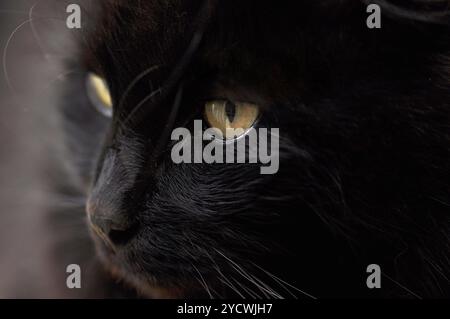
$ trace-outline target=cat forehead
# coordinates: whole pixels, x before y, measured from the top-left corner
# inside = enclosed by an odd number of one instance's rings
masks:
[[[90,24],[89,33],[86,39],[87,44],[83,52],[88,64],[92,63],[101,64],[108,63],[111,56],[118,60],[132,62],[130,57],[134,57],[135,61],[142,61],[163,59],[167,51],[186,33],[186,28],[192,23],[199,5],[203,1],[195,0],[176,1],[171,0],[131,1],[115,0],[107,0],[98,3],[94,14]]]
[[[133,37],[133,35],[141,31],[147,33],[148,37],[158,35],[169,36],[175,33],[185,33],[188,25],[193,23],[201,8],[207,6],[216,12],[215,19],[219,19],[223,28],[237,27],[242,32],[246,32],[246,20],[257,25],[288,25],[292,27],[304,24],[315,24],[333,27],[337,24],[350,23],[355,19],[360,23],[366,20],[368,7],[372,2],[380,5],[383,18],[394,19],[439,24],[450,24],[447,10],[450,1],[444,0],[435,3],[431,6],[427,0],[418,0],[410,4],[404,3],[400,4],[391,0],[376,1],[360,0],[321,0],[317,1],[301,0],[274,5],[273,1],[255,0],[241,1],[219,0],[153,0],[139,1],[117,0],[104,0],[99,2],[100,28],[105,34],[115,35],[119,36],[124,34]]]
[[[309,36],[312,41],[321,42],[320,47],[322,52],[335,51],[337,46],[346,46],[341,44],[354,36],[361,38],[356,41],[362,42],[370,38],[365,24],[367,1],[363,0],[357,1],[350,0],[336,1],[331,0],[313,1],[299,0],[274,6],[273,1],[255,0],[241,1],[219,0],[153,0],[141,1],[107,0],[100,3],[99,14],[96,18],[94,31],[89,41],[90,47],[86,54],[89,60],[97,60],[98,64],[104,64],[125,67],[130,70],[157,64],[170,64],[171,59],[177,60],[181,51],[185,50],[197,28],[202,9],[206,6],[210,13],[206,32],[209,36],[211,50],[215,47],[222,58],[231,51],[219,51],[227,45],[235,51],[253,49],[260,55],[266,52],[273,52],[277,50],[294,51],[285,47],[288,43],[290,48],[299,47],[302,39]],[[431,15],[412,14],[423,5],[421,0],[416,2],[417,9],[412,5],[407,8],[396,7],[389,1],[379,1],[382,6],[384,23],[389,19],[417,19],[422,21]],[[392,36],[385,32],[384,37]],[[244,55],[243,51],[237,53]]]
[[[284,24],[300,23],[308,16],[320,16],[326,24],[331,18],[341,17],[343,21],[350,11],[356,8],[361,8],[360,1],[309,1],[302,0],[274,6],[272,1],[250,0],[243,2],[225,0],[155,0],[141,1],[109,0],[101,3],[100,15],[104,31],[112,33],[123,31],[128,31],[131,36],[133,32],[143,30],[151,35],[157,33],[162,33],[166,34],[172,30],[177,30],[181,33],[186,31],[184,27],[195,22],[202,8],[209,8],[211,12],[215,11],[215,18],[221,20],[222,26],[228,28],[234,26],[244,26],[247,20],[259,25]],[[314,22],[313,18],[307,19],[309,23]]]
[[[322,21],[314,15],[322,17],[324,21],[329,21],[329,16],[335,16],[337,10],[330,10],[330,3],[338,3],[333,1],[318,1],[319,5],[313,4],[309,1],[290,2],[276,7],[269,1],[250,1],[241,2],[217,0],[159,0],[139,1],[109,0],[100,3],[100,9],[93,24],[95,27],[89,39],[90,51],[101,60],[103,56],[113,53],[117,53],[124,58],[127,54],[134,56],[137,60],[136,54],[145,53],[142,59],[164,60],[173,52],[173,48],[188,41],[196,31],[197,26],[202,23],[202,19],[211,19],[207,24],[214,43],[233,43],[238,39],[242,42],[246,40],[253,42],[260,41],[260,47],[265,42],[278,39],[278,34],[283,34],[285,39],[291,34],[295,35],[299,26]],[[340,17],[341,21],[345,21],[345,16],[352,11],[346,6],[345,13]],[[341,7],[345,1],[339,1]]]
[[[191,21],[202,1],[198,0],[185,0],[183,1],[167,0],[134,1],[114,0],[104,2],[101,7],[100,13],[100,24],[103,31],[113,35],[127,35],[131,37],[138,33],[144,33],[151,37],[159,34],[163,34],[167,35],[176,31],[182,31],[181,27],[183,27]]]

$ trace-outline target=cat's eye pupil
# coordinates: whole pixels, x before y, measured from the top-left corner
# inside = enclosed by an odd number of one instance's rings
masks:
[[[225,112],[228,119],[231,124],[234,120],[236,115],[236,105],[233,103],[229,101],[226,101],[225,108]]]
[[[247,133],[258,118],[259,110],[258,106],[250,103],[237,101],[235,102],[224,99],[220,99],[216,100],[210,100],[205,103],[204,116],[209,127],[219,134],[221,139],[230,140]]]

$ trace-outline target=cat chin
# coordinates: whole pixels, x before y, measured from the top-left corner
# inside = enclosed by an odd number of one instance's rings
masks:
[[[184,297],[185,295],[184,291],[180,288],[173,287],[167,288],[157,284],[155,280],[142,279],[126,271],[115,265],[109,260],[103,257],[101,257],[102,263],[106,271],[109,275],[113,281],[122,283],[127,287],[136,291],[139,296],[143,298],[154,299],[179,299]]]
[[[117,273],[114,275],[110,275],[115,279],[123,280],[125,284],[136,291],[139,296],[143,298],[154,299],[179,299],[184,297],[186,295],[182,289],[173,287],[169,288],[150,283],[146,280],[142,280],[137,278],[132,275],[120,273],[118,275]]]
[[[179,299],[186,296],[184,289],[176,287],[165,287],[159,284],[157,280],[149,275],[147,278],[143,278],[128,271],[119,266],[113,261],[114,255],[108,249],[104,249],[98,243],[97,248],[97,253],[105,270],[109,275],[112,281],[121,283],[125,286],[133,290],[135,290],[138,295],[143,298],[154,299]]]
[[[197,299],[205,297],[203,291],[199,286],[194,284],[188,279],[178,279],[172,283],[167,277],[163,282],[149,272],[142,272],[142,269],[135,263],[130,264],[123,261],[128,259],[122,255],[123,251],[114,249],[98,236],[95,232],[90,232],[96,247],[96,253],[103,267],[113,282],[118,282],[130,289],[135,291],[137,295],[143,298],[154,299]]]
[[[185,294],[182,289],[176,288],[166,288],[155,286],[142,284],[141,282],[136,285],[131,285],[137,290],[138,294],[145,298],[156,299],[179,299],[183,298]]]

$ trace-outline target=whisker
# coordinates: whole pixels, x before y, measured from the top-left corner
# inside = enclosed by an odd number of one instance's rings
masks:
[[[211,300],[212,298],[213,300],[213,297],[210,291],[209,287],[204,279],[202,275],[196,266],[192,263],[191,264],[191,265],[196,271],[200,277],[203,283],[203,286],[206,291],[208,294]]]
[[[245,291],[248,295],[254,299],[261,299],[263,298],[259,295],[253,290],[239,282],[238,280],[233,277],[230,278]]]
[[[280,294],[279,295],[276,291],[265,284],[263,282],[253,275],[251,275],[235,262],[216,249],[215,249],[217,253],[218,253],[227,260],[230,264],[238,273],[249,281],[257,287],[263,292],[265,291],[266,292],[276,298],[284,299],[283,298]]]
[[[30,21],[30,26],[32,33],[41,52],[45,59],[49,60],[48,59],[46,52],[44,51],[41,39],[36,30],[33,19],[33,12],[35,8],[39,2],[36,2],[31,6],[29,10],[28,17]]]
[[[4,77],[8,88],[16,98],[18,95],[16,90],[12,84],[9,74],[7,66],[7,58],[8,50],[12,40],[18,31],[22,28],[27,24],[32,22],[32,21],[40,19],[51,20],[62,20],[58,18],[53,18],[47,17],[49,18],[30,18],[24,21],[17,26],[11,33],[6,42],[5,47],[3,51],[2,58],[2,64]]]
[[[244,295],[233,285],[228,281],[225,280],[221,278],[218,278],[222,283],[228,287],[233,291],[237,293],[242,299],[246,299]]]
[[[257,265],[253,263],[252,263],[254,266],[258,268],[273,279],[274,280],[283,288],[294,297],[296,298],[297,296],[293,294],[290,290],[285,287],[285,285],[286,285],[307,296],[313,299],[317,299],[317,297],[315,297],[310,294],[309,294],[290,284],[278,277],[274,275],[268,271]]]
[[[122,95],[120,100],[118,104],[118,109],[122,109],[122,107],[126,99],[126,98],[137,83],[143,78],[159,68],[160,67],[158,64],[147,69],[142,72],[137,76],[135,78],[127,87],[123,94]]]
[[[7,52],[9,48],[10,42],[11,44],[12,39],[19,30],[24,26],[31,21],[31,19],[27,19],[27,20],[18,25],[12,32],[8,38],[6,42],[5,48],[3,52],[2,59],[3,71],[6,82],[6,83],[8,87],[14,95],[17,95],[16,91],[12,85],[9,76],[7,68]]]
[[[384,273],[381,275],[385,277],[397,285],[404,290],[418,299],[423,299],[423,298],[406,287],[389,276]]]
[[[179,62],[175,66],[165,82],[161,87],[160,91],[157,90],[156,92],[168,94],[172,88],[176,85],[182,76],[184,71],[188,66],[192,59],[192,58],[199,47],[205,31],[207,23],[208,23],[212,13],[212,9],[216,6],[217,1],[204,1],[203,6],[199,14],[196,19],[196,22],[200,23],[199,27],[192,37],[185,52],[181,57]],[[152,98],[148,96],[136,106],[133,109],[122,124],[127,123],[138,110]],[[153,98],[153,91],[152,96]]]
[[[122,124],[126,124],[140,109],[158,93],[169,92],[174,85],[178,82],[183,72],[186,68],[192,56],[197,49],[199,45],[202,38],[203,34],[196,33],[192,39],[187,50],[181,59],[181,62],[179,62],[167,80],[165,85],[151,93],[147,96],[139,103],[133,108]]]
[[[219,281],[220,281],[239,295],[241,298],[246,299],[244,295],[233,285],[229,279],[227,279],[214,259],[208,252],[208,251],[205,250],[204,252],[214,265],[213,268],[219,275],[221,277],[218,277]]]

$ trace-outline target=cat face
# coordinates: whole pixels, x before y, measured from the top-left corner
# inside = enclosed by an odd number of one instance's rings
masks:
[[[88,90],[76,110],[64,111],[73,118],[73,111],[78,113],[78,138],[73,147],[89,157],[89,163],[80,172],[86,181],[88,221],[99,255],[108,269],[146,295],[156,297],[298,297],[376,294],[366,290],[361,275],[367,265],[376,261],[392,270],[394,257],[405,248],[405,242],[415,242],[422,228],[431,229],[435,219],[444,223],[443,207],[431,199],[450,200],[445,188],[448,182],[449,131],[440,131],[449,124],[448,55],[448,28],[440,24],[412,23],[393,14],[386,14],[381,30],[369,30],[365,23],[365,3],[324,1],[316,3],[302,1],[277,7],[267,2],[195,1],[153,1],[140,2],[138,7],[125,1],[110,1],[102,6],[87,43],[80,45],[86,73],[77,80]],[[212,126],[207,107],[218,101],[227,101],[235,120],[241,104],[253,106],[259,115],[248,121],[248,128],[279,128],[279,171],[271,175],[262,175],[257,164],[175,164],[170,152],[175,143],[170,137],[175,127],[193,128],[194,120],[203,120],[205,127]],[[422,268],[420,259],[415,253],[396,260],[398,268]],[[420,291],[423,285],[408,274],[403,279]]]

